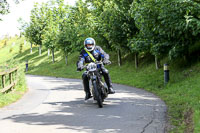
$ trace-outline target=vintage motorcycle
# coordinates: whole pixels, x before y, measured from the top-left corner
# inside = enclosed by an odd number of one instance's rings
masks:
[[[105,84],[102,79],[102,72],[100,68],[104,65],[103,64],[101,61],[96,61],[98,62],[92,62],[84,66],[83,68],[86,68],[86,70],[89,80],[91,84],[90,87],[91,94],[93,95],[94,100],[96,100],[100,109],[101,107],[102,109],[103,105],[104,99],[107,98],[108,94],[108,89],[105,85]]]

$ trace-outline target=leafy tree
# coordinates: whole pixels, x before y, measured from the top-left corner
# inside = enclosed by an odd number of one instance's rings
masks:
[[[163,26],[160,29],[160,34],[166,38],[165,40],[171,44],[171,47],[169,51],[169,55],[170,59],[174,59],[178,57],[183,57],[183,56],[187,57],[189,53],[188,54],[190,47],[192,47],[195,43],[195,42],[200,40],[199,35],[200,37],[200,16],[199,18],[200,10],[200,2],[188,1],[172,1],[170,4],[167,0],[161,7],[163,9],[160,13],[160,21],[162,22],[159,24]],[[168,14],[167,16],[163,14]],[[166,5],[170,5],[171,6],[166,6]],[[165,25],[162,24],[165,22]]]
[[[105,37],[108,42],[107,44],[110,45],[111,48],[118,51],[118,60],[120,66],[121,64],[121,50],[125,50],[128,51],[128,47],[127,45],[128,39],[132,37],[137,31],[137,29],[134,24],[134,19],[132,19],[129,13],[130,4],[132,3],[132,0],[126,0],[122,1],[118,0],[111,0],[101,1],[92,0],[88,1],[91,2],[95,9],[97,13],[98,12],[96,17],[99,18],[98,21],[100,25],[98,25],[98,29],[99,28],[101,32],[99,33],[103,33],[103,37]]]
[[[174,59],[178,57],[186,56],[188,52],[190,46],[194,44],[198,40],[197,37],[199,34],[199,18],[198,16],[200,7],[199,2],[190,1],[170,0],[148,0],[140,1],[142,0],[137,0],[132,3],[130,12],[132,16],[136,21],[136,25],[140,31],[139,30],[139,35],[144,39],[142,40],[147,40],[145,45],[149,44],[150,48],[149,50],[156,58],[160,58],[167,55],[171,58],[169,59]],[[138,44],[134,44],[133,47],[134,47]]]
[[[60,27],[61,27],[59,31],[57,40],[58,46],[63,52],[65,56],[66,60],[66,65],[67,63],[67,57],[70,53],[74,51],[76,43],[76,36],[75,32],[76,32],[73,21],[73,17],[72,14],[70,14],[72,10],[69,10],[69,7],[67,10],[68,17],[67,15],[63,20],[63,24],[62,22]]]
[[[148,53],[150,49],[151,45],[152,42],[147,39],[142,36],[144,35],[139,34],[135,36],[131,39],[129,39],[128,45],[131,51],[131,52],[135,54],[135,68],[138,68],[139,60],[139,54],[142,53]]]
[[[20,34],[23,34],[24,35],[26,30],[29,25],[27,22],[25,22],[21,17],[17,20],[19,25],[18,28],[20,30]]]
[[[53,64],[55,60],[54,59],[54,51],[56,43],[56,40],[58,32],[58,26],[56,22],[53,18],[52,15],[53,15],[53,11],[49,10],[48,9],[47,15],[48,13],[48,24],[45,26],[44,33],[42,36],[42,42],[44,46],[45,46],[52,51],[52,58]]]
[[[88,7],[88,5],[81,0],[77,1],[77,2],[75,7],[66,7],[66,11],[65,13],[66,15],[62,24],[61,22],[60,30],[58,38],[58,44],[60,48],[61,48],[65,55],[67,61],[67,55],[71,54],[70,53],[78,50],[78,51],[83,48],[83,42],[85,39],[86,38],[90,36],[92,37],[94,32],[95,32],[94,28],[95,20],[94,22],[95,17],[92,14]]]
[[[0,0],[0,14],[1,16],[6,14],[9,13],[9,4],[7,0]],[[13,0],[16,4],[20,2],[20,0]],[[0,17],[0,22],[2,20]]]
[[[43,44],[48,48],[51,49],[52,53],[52,58],[54,63],[54,50],[56,47],[60,48],[59,41],[60,40],[59,36],[62,31],[64,27],[63,26],[64,20],[67,14],[65,8],[64,1],[62,0],[58,1],[52,0],[53,1],[49,1],[48,6],[46,11],[46,15],[47,25],[44,30],[44,34],[42,39]]]
[[[42,40],[42,36],[45,32],[44,30],[48,22],[47,21],[45,18],[46,18],[46,12],[44,12],[48,9],[47,8],[46,4],[43,3],[40,7],[38,4],[37,2],[34,6],[33,10],[31,12],[31,21],[29,25],[25,31],[27,33],[25,33],[26,35],[25,36],[29,38],[30,41],[36,45],[37,45],[41,46],[39,48],[39,54],[41,54]]]
[[[0,15],[4,15],[8,13],[9,11],[9,5],[7,1],[8,0],[2,0],[0,3]],[[2,20],[1,17],[0,20]]]
[[[88,5],[81,0],[80,0],[78,1],[77,1],[76,5],[77,6],[72,8],[73,11],[72,12],[73,21],[72,21],[74,25],[75,31],[76,29],[75,34],[77,35],[76,38],[76,49],[79,50],[82,48],[83,48],[83,44],[84,40],[88,37],[92,37],[94,35],[91,33],[95,32],[94,29],[94,25],[93,27],[94,21],[94,16],[92,15],[90,9],[89,11]]]

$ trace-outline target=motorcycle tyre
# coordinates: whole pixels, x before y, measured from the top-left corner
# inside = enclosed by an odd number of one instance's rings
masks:
[[[97,101],[99,108],[102,108],[103,106],[103,101],[101,96],[98,90],[96,81],[93,81],[93,82],[94,96]]]

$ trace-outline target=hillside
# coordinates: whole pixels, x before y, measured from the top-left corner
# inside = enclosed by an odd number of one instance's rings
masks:
[[[0,72],[4,71],[8,71],[10,69],[17,67],[19,68],[17,73],[16,76],[17,80],[17,84],[14,88],[13,91],[11,91],[7,93],[0,93],[0,107],[2,107],[10,104],[17,101],[19,99],[20,99],[27,90],[27,85],[26,87],[24,68],[24,62],[18,62],[20,61],[13,58],[13,57],[19,54],[21,54],[23,53],[23,49],[25,49],[24,43],[24,39],[22,38],[14,37],[10,39],[6,38],[5,39],[0,41]],[[5,76],[6,85],[9,85],[8,78],[10,77],[8,76],[9,75]],[[0,89],[2,89],[2,76],[0,76]]]
[[[134,55],[127,55],[123,54],[123,64],[120,68],[117,64],[117,57],[116,53],[112,52],[111,53],[105,49],[106,52],[110,54],[112,64],[107,67],[110,72],[112,81],[115,83],[123,84],[136,87],[138,88],[142,88],[148,91],[152,92],[164,100],[168,107],[168,116],[171,127],[170,127],[172,132],[194,132],[196,133],[200,131],[200,93],[199,89],[200,83],[200,62],[193,62],[193,64],[175,62],[170,62],[170,82],[164,87],[163,75],[163,71],[162,67],[158,70],[155,69],[154,58],[150,56],[145,56],[140,59],[139,68],[135,70],[134,63]],[[24,42],[23,38],[16,38],[13,40],[9,40],[7,45],[0,48],[0,65],[5,64],[4,62],[13,60],[19,63],[24,70],[25,66],[25,63],[28,59],[29,67],[27,74],[43,75],[50,76],[70,78],[81,78],[81,73],[76,71],[76,61],[78,60],[79,52],[72,53],[68,57],[68,65],[66,65],[62,52],[58,51],[55,52],[55,63],[52,63],[52,57],[47,55],[47,50],[43,48],[42,55],[38,56],[38,47],[34,46],[33,49],[33,53],[30,53],[30,44],[23,45],[23,48],[20,53],[20,44]],[[165,60],[161,60],[161,64],[165,64]],[[14,40],[16,46],[12,46]],[[9,51],[13,48],[12,52]],[[0,94],[0,99],[2,96]]]

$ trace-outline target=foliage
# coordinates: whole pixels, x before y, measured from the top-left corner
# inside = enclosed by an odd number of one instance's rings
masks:
[[[183,56],[187,57],[190,49],[196,42],[200,41],[199,37],[200,33],[200,5],[198,0],[194,1],[188,0],[143,0],[145,1],[137,0],[126,0],[122,1],[118,0],[85,0],[87,1],[78,0],[74,7],[64,5],[63,0],[51,0],[48,5],[43,4],[42,6],[36,5],[34,9],[32,10],[31,21],[28,25],[25,31],[26,37],[32,42],[40,45],[44,42],[47,47],[57,47],[62,50],[66,55],[76,50],[80,50],[83,46],[82,44],[84,39],[90,36],[95,38],[98,43],[112,50],[120,49],[127,53],[128,52],[139,53],[144,52],[148,52],[158,57],[169,57],[169,59],[175,59]]]
[[[88,33],[86,28],[87,20],[85,19],[88,14],[88,10],[81,0],[77,2],[77,7],[72,7],[68,6],[66,9],[66,16],[67,17],[63,18],[63,23],[61,26],[61,27],[58,39],[59,45],[62,50],[65,54],[65,55],[69,55],[70,53],[74,51],[79,50],[83,47],[83,41]]]
[[[1,17],[1,16],[6,14],[9,13],[9,4],[8,0],[1,0],[0,3],[0,22],[2,20]],[[17,5],[20,1],[24,1],[22,0],[13,0]]]
[[[122,49],[127,50],[128,48],[127,43],[128,39],[134,35],[137,31],[137,29],[134,24],[134,19],[132,18],[131,17],[129,13],[130,4],[132,3],[132,0],[126,0],[122,1],[116,0],[109,0],[98,2],[100,1],[91,0],[93,1],[90,1],[94,7],[93,8],[95,9],[91,9],[95,12],[95,16],[97,19],[98,25],[97,23],[98,29],[96,30],[101,32],[100,33],[103,37],[101,38],[106,38],[108,41],[107,45],[110,45],[110,47],[116,49],[114,50],[119,49],[124,48]]]
[[[19,25],[18,28],[20,31],[22,35],[24,35],[27,28],[28,28],[29,24],[26,22],[25,22],[21,17],[17,20]],[[27,35],[27,37],[28,37],[28,36]]]
[[[27,37],[30,42],[36,45],[42,45],[42,36],[45,32],[45,28],[48,22],[47,21],[49,20],[46,20],[46,12],[45,12],[47,9],[46,4],[43,3],[41,6],[36,3],[34,6],[34,8],[31,12],[31,21],[27,28],[26,28],[25,32],[25,36]]]
[[[3,15],[8,13],[9,11],[9,6],[7,0],[2,0],[0,3],[0,15]],[[1,17],[0,20],[2,20]]]
[[[145,0],[141,2],[140,0],[135,0],[132,4],[130,12],[131,12],[132,16],[136,21],[136,25],[140,30],[140,35],[145,39],[147,39],[152,42],[151,51],[152,55],[162,56],[160,55],[168,54],[171,60],[178,57],[187,56],[188,51],[191,46],[197,41],[199,41],[200,29],[200,16],[199,18],[200,10],[200,6],[199,2],[190,1],[174,0]]]
[[[45,24],[44,33],[41,38],[42,40],[42,44],[44,44],[47,48],[52,49],[56,48],[55,47],[55,44],[58,32],[58,23],[57,18],[58,14],[57,16],[56,12],[54,8],[56,7],[50,7],[52,8],[47,7],[50,5],[43,5],[46,6],[42,8],[46,10],[42,11],[44,12],[44,19],[46,20]]]

